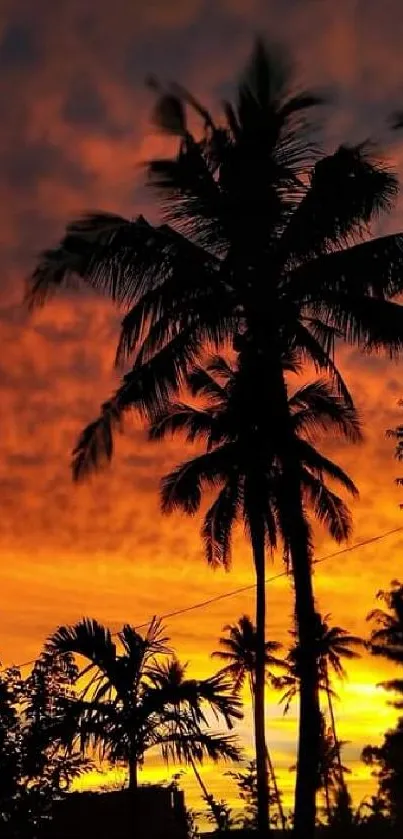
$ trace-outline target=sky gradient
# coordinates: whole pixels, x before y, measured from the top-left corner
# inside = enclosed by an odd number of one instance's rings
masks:
[[[399,0],[338,0],[264,0],[130,0],[98,0],[2,0],[0,7],[0,342],[1,433],[0,438],[0,659],[5,665],[31,660],[54,627],[90,614],[117,630],[125,621],[135,624],[254,581],[248,549],[240,535],[236,542],[232,574],[210,571],[203,562],[197,523],[178,517],[163,519],[158,510],[158,478],[184,454],[178,442],[160,447],[146,443],[141,429],[132,424],[118,443],[113,467],[83,487],[72,486],[69,468],[70,451],[82,426],[92,419],[118,379],[112,369],[119,319],[111,304],[88,293],[58,298],[42,311],[29,316],[21,304],[25,279],[38,251],[56,241],[68,219],[86,209],[104,209],[134,216],[143,211],[153,220],[159,216],[151,194],[144,186],[142,162],[164,149],[164,141],[152,133],[149,122],[151,100],[143,81],[148,73],[183,82],[210,105],[228,94],[258,32],[289,45],[306,84],[323,87],[334,97],[326,117],[325,144],[330,150],[340,142],[375,137],[386,150],[391,163],[403,176],[403,137],[388,133],[386,117],[397,108],[403,108],[402,15]],[[401,366],[343,349],[339,359],[357,401],[365,427],[366,443],[354,450],[333,446],[331,451],[350,472],[360,490],[360,500],[353,505],[355,542],[403,524],[399,491],[392,482],[398,469],[385,431],[401,418],[396,402],[403,394]],[[319,605],[337,623],[358,634],[366,633],[365,619],[378,589],[402,574],[403,534],[324,562],[314,577]],[[364,658],[352,667],[337,708],[341,738],[353,742],[345,748],[356,801],[369,790],[368,771],[357,761],[363,744],[378,741],[395,716],[376,684],[388,671],[382,662]],[[168,628],[180,656],[189,662],[189,672],[207,675],[214,667],[209,658],[223,624],[254,608],[250,592],[168,621]],[[269,740],[285,791],[291,790],[295,716],[282,719],[275,697],[270,697]],[[268,587],[270,637],[286,641],[291,605],[288,580],[280,579]],[[393,214],[380,222],[380,231],[403,229],[403,205],[399,202]],[[215,795],[234,794],[227,781],[206,769]],[[317,557],[334,551],[329,538],[317,531]],[[145,778],[168,778],[169,772],[153,759]],[[190,782],[189,803],[200,807]],[[248,719],[241,730],[250,749]],[[273,574],[281,570],[281,557],[274,559]]]

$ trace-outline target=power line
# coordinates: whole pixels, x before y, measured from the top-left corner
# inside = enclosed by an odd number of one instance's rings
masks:
[[[190,606],[181,608],[165,614],[161,615],[161,621],[173,617],[198,609],[206,607],[216,602],[232,597],[249,590],[256,588],[256,583],[252,583],[247,585],[223,594],[214,596],[210,598]],[[324,562],[355,550],[359,548],[378,541],[403,530],[403,526],[391,530],[369,538],[353,545],[328,554],[314,561],[312,565],[318,565]],[[290,576],[287,571],[283,571],[264,580],[266,584],[270,583],[282,577]],[[135,629],[141,629],[149,625],[149,621],[136,626]]]
[[[165,613],[160,616],[161,620],[166,620],[187,613],[210,606],[214,603],[233,597],[256,588],[256,583],[252,583],[232,590],[223,594],[217,595],[186,607],[185,607]],[[400,526],[360,541],[352,545],[330,553],[316,560],[312,564],[315,566],[340,556],[354,551],[358,549],[380,541],[390,536],[403,531],[403,526]],[[268,584],[273,582],[280,578],[289,576],[289,572],[285,570],[265,579],[265,583]],[[22,663],[10,666],[20,669],[27,667],[35,663],[36,658]],[[136,625],[134,629],[138,630],[149,626],[149,620],[141,624]],[[119,632],[114,632],[111,637],[116,637]],[[10,668],[2,667],[0,673]]]

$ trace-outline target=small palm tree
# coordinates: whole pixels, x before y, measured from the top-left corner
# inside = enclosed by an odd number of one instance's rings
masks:
[[[279,532],[287,545],[287,536],[283,533],[281,511],[289,488],[279,461],[274,455],[271,439],[262,430],[269,426],[272,416],[272,404],[262,385],[252,356],[245,351],[232,363],[219,356],[209,359],[204,367],[196,366],[189,371],[188,378],[192,396],[199,401],[197,406],[180,402],[167,403],[155,416],[150,429],[150,439],[159,440],[176,433],[182,433],[189,442],[203,442],[203,453],[181,464],[163,478],[161,485],[162,511],[168,514],[178,508],[191,516],[199,510],[204,489],[214,488],[216,495],[204,518],[202,533],[207,561],[212,566],[219,564],[229,568],[233,528],[237,521],[242,521],[251,544],[256,577],[256,655],[254,685],[255,712],[254,717],[259,810],[262,825],[268,809],[268,785],[265,734],[265,600],[265,546],[276,547]],[[319,452],[310,440],[317,429],[336,432],[355,441],[360,439],[360,426],[356,411],[333,389],[329,381],[319,380],[301,388],[289,397],[289,409],[292,420],[294,448],[299,458],[299,479],[304,489],[304,500],[339,542],[349,535],[351,520],[346,504],[327,486],[326,478],[337,482],[352,494],[357,494],[356,487],[343,470]],[[287,366],[291,371],[295,363],[293,352],[288,352]]]
[[[394,454],[397,461],[402,462],[403,460],[403,425],[399,424],[396,428],[386,430],[386,436],[395,440],[395,450]],[[403,477],[400,476],[395,479],[395,483],[399,486],[403,486]],[[403,408],[403,400],[399,400],[398,405]],[[403,507],[402,503],[399,507]]]
[[[343,665],[343,659],[350,660],[359,657],[358,648],[363,647],[364,643],[362,639],[337,626],[333,627],[329,625],[330,615],[322,616],[317,612],[316,641],[316,648],[320,681],[319,686],[319,692],[325,693],[330,718],[334,747],[337,755],[339,741],[337,736],[333,700],[335,695],[331,682],[331,673],[335,674],[340,680],[346,678],[346,671]],[[300,651],[297,643],[291,649],[287,657],[288,673],[276,679],[276,687],[285,690],[281,701],[284,705],[287,713],[291,702],[298,692],[301,665],[300,664]],[[344,774],[339,752],[339,785],[344,786]],[[291,634],[296,637],[295,631]]]
[[[376,597],[385,603],[388,611],[377,609],[371,611],[366,619],[374,624],[370,638],[370,648],[373,655],[381,656],[399,665],[403,665],[403,584],[396,580],[391,583],[390,591],[380,591]],[[386,690],[395,692],[403,697],[403,679],[394,679],[383,682],[382,685]],[[403,709],[403,698],[395,701],[394,706],[399,709]]]
[[[340,791],[346,789],[344,780],[344,774],[351,771],[341,763],[341,750],[346,743],[335,739],[332,727],[327,728],[324,715],[322,715],[321,736],[321,745],[319,771],[318,788],[323,790],[325,798],[327,818],[329,823],[331,823],[334,805],[337,803]],[[340,777],[343,777],[343,782],[340,784]]]
[[[220,649],[212,653],[212,658],[217,658],[226,663],[220,672],[231,677],[234,687],[234,691],[237,695],[244,685],[245,681],[248,680],[252,703],[252,710],[255,715],[256,666],[257,650],[257,635],[256,628],[250,618],[244,614],[239,620],[237,624],[223,626],[228,635],[219,638]],[[284,668],[284,661],[273,654],[281,650],[281,644],[275,641],[266,640],[265,645],[266,653],[265,658],[266,678],[270,683],[273,679],[270,668]],[[278,787],[276,775],[269,751],[266,745],[266,750],[269,774],[269,784],[273,783],[274,796],[283,830],[286,828],[286,818],[283,810],[280,791]]]
[[[226,663],[220,671],[230,677],[233,682],[234,691],[237,695],[243,687],[247,679],[251,694],[255,692],[256,668],[256,657],[257,637],[256,628],[249,616],[243,615],[236,624],[226,624],[223,629],[228,634],[219,638],[220,649],[212,653],[212,658],[217,658]],[[274,641],[266,640],[265,644],[266,656],[265,654],[266,677],[270,682],[272,675],[269,668],[284,668],[284,661],[273,654],[281,650],[281,643]]]
[[[235,719],[241,719],[240,701],[232,692],[232,685],[220,674],[204,680],[187,679],[184,667],[171,655],[159,621],[153,619],[144,637],[126,624],[117,636],[122,649],[119,653],[108,629],[93,619],[84,619],[73,626],[61,626],[46,642],[46,656],[69,654],[82,657],[89,662],[78,673],[75,696],[65,702],[63,718],[55,729],[55,735],[67,748],[78,742],[84,752],[89,746],[103,758],[126,765],[129,773],[129,788],[135,797],[138,781],[138,769],[149,749],[159,747],[164,758],[186,763],[201,762],[207,757],[215,761],[222,759],[237,760],[240,752],[232,735],[215,734],[209,730],[207,711],[231,728]]]
[[[332,729],[327,727],[325,715],[321,712],[321,720],[320,759],[318,767],[317,783],[316,785],[317,791],[322,791],[324,796],[325,804],[325,809],[328,823],[331,822],[334,804],[337,800],[338,793],[340,789],[339,776],[339,768],[340,752],[345,743],[335,741]],[[351,770],[344,766],[342,771],[347,773]],[[296,765],[290,766],[290,771],[295,771]]]
[[[344,775],[339,746],[340,742],[337,736],[333,700],[334,693],[331,684],[331,671],[339,679],[345,679],[347,674],[343,664],[343,659],[349,661],[356,659],[360,656],[358,649],[363,647],[364,643],[362,639],[349,633],[341,627],[328,625],[331,615],[327,614],[322,619],[319,615],[318,638],[318,655],[320,676],[324,684],[327,700],[333,738],[338,756],[339,772],[339,785],[344,787]]]

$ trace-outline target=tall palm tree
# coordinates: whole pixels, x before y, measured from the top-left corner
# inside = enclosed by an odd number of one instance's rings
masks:
[[[312,555],[287,396],[288,371],[283,366],[284,346],[293,346],[301,363],[312,362],[318,370],[330,372],[347,399],[349,394],[334,361],[335,343],[342,341],[374,351],[384,348],[393,355],[401,352],[403,337],[403,309],[393,300],[402,290],[403,247],[400,233],[371,239],[371,222],[393,206],[398,190],[397,179],[365,144],[341,146],[328,156],[321,156],[312,140],[308,115],[322,98],[297,87],[290,65],[258,42],[232,102],[225,103],[223,119],[218,122],[189,92],[178,86],[161,93],[154,115],[160,129],[178,138],[178,152],[171,158],[149,162],[150,185],[158,191],[164,223],[152,226],[142,215],[133,220],[109,213],[89,214],[69,224],[60,245],[43,253],[30,281],[29,302],[43,304],[51,292],[74,285],[77,275],[92,287],[112,297],[125,311],[116,359],[135,362],[115,394],[102,407],[100,416],[83,431],[73,455],[73,474],[79,479],[113,455],[113,436],[126,412],[135,408],[144,416],[183,385],[189,364],[201,356],[206,340],[218,346],[228,340],[237,349],[247,342],[256,359],[256,371],[267,384],[273,411],[272,422],[265,430],[282,465],[287,492],[281,511],[282,531],[286,533],[294,580],[297,623],[304,664],[301,685],[299,744],[295,812],[296,834],[312,837],[315,819],[314,805],[320,730],[317,690],[317,664],[314,653],[315,609],[311,572]],[[188,117],[190,109],[200,118],[200,133],[191,134]]]
[[[187,374],[192,394],[202,404],[197,407],[181,402],[170,402],[156,415],[150,429],[150,439],[160,440],[171,434],[181,432],[189,442],[204,441],[205,452],[180,465],[163,478],[161,486],[162,511],[170,514],[176,507],[191,515],[199,509],[203,489],[216,488],[217,494],[204,519],[202,530],[207,560],[212,565],[220,563],[227,567],[230,563],[232,530],[237,520],[243,521],[251,543],[257,583],[256,616],[256,654],[254,684],[254,716],[260,829],[264,830],[264,815],[268,809],[268,785],[266,756],[264,691],[266,674],[265,609],[265,546],[276,547],[277,532],[281,527],[281,508],[286,490],[280,463],[274,459],[270,441],[261,431],[270,421],[272,406],[263,388],[259,388],[254,361],[243,352],[233,364],[219,356],[211,358],[204,367],[196,366]],[[309,440],[313,429],[331,429],[356,440],[360,437],[359,421],[353,408],[334,392],[329,382],[319,380],[301,388],[288,398],[293,430],[293,444],[298,453],[301,484],[304,488],[304,498],[335,539],[342,540],[349,534],[350,518],[345,503],[327,487],[325,477],[337,481],[353,494],[356,488],[344,471],[318,452]],[[263,657],[259,648],[263,638]],[[292,366],[292,355],[287,363]]]
[[[123,652],[118,651],[109,630],[94,620],[86,618],[72,626],[62,626],[47,640],[46,651],[49,661],[52,655],[60,656],[66,653],[82,657],[89,662],[78,673],[76,695],[65,702],[63,719],[55,729],[55,737],[68,747],[78,742],[84,752],[90,746],[103,758],[126,765],[129,773],[129,787],[135,799],[138,782],[138,769],[149,749],[159,747],[164,758],[186,763],[201,762],[206,756],[215,761],[222,759],[238,760],[239,751],[232,735],[212,733],[205,713],[210,712],[217,719],[223,720],[228,727],[232,727],[234,720],[241,718],[240,701],[231,691],[232,685],[220,674],[204,680],[187,679],[184,667],[173,657],[168,657],[167,638],[163,637],[160,622],[153,619],[144,637],[127,624],[117,636]]]
[[[236,624],[225,625],[224,629],[228,634],[219,639],[220,649],[212,653],[212,657],[225,662],[221,672],[231,678],[236,695],[241,690],[246,680],[248,681],[252,704],[253,715],[257,714],[255,701],[256,683],[257,633],[255,625],[247,615],[243,615]],[[275,641],[266,640],[265,645],[266,653],[265,658],[266,680],[271,681],[272,675],[270,668],[283,668],[283,661],[273,654],[281,650],[281,644]],[[276,775],[269,751],[266,744],[266,754],[269,773],[269,786],[273,783],[274,796],[283,830],[286,830],[286,818],[283,810],[280,791],[278,787]],[[257,725],[256,721],[254,727],[256,732]]]
[[[396,580],[391,583],[390,591],[380,591],[376,597],[387,605],[387,611],[376,609],[371,611],[367,617],[374,625],[370,638],[370,651],[375,655],[381,656],[399,665],[403,665],[403,584]],[[393,702],[394,706],[399,709],[403,709],[403,677],[382,682],[382,686],[387,690],[395,692],[400,698]]]
[[[363,647],[364,643],[362,639],[351,634],[346,630],[338,626],[329,625],[330,615],[322,616],[317,612],[316,631],[316,646],[319,676],[319,692],[325,693],[330,719],[330,729],[333,739],[335,754],[338,758],[338,779],[340,787],[344,785],[344,774],[339,747],[333,701],[335,696],[332,684],[331,674],[336,675],[338,679],[345,679],[347,675],[342,659],[350,661],[359,657],[358,648]],[[287,713],[291,702],[298,692],[301,668],[299,647],[297,642],[290,650],[285,662],[288,667],[288,673],[277,678],[275,682],[277,688],[286,689],[281,700]],[[296,639],[296,631],[291,633]]]

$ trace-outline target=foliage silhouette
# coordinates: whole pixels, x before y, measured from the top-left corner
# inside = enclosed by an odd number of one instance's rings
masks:
[[[58,721],[63,703],[71,688],[74,669],[72,661],[55,659],[51,668],[45,669],[42,658],[36,663],[30,676],[24,681],[18,668],[7,669],[0,674],[0,833],[6,839],[35,839],[42,828],[52,817],[54,803],[67,792],[72,781],[91,767],[90,761],[84,761],[75,749],[68,755],[58,748],[53,736],[54,728]]]
[[[219,638],[220,649],[212,653],[212,657],[225,662],[221,672],[229,676],[233,682],[234,690],[237,694],[242,688],[247,679],[251,696],[253,714],[256,713],[255,695],[256,683],[257,634],[255,625],[247,615],[243,615],[236,624],[224,626],[227,635]],[[269,804],[270,802],[270,787],[273,786],[273,793],[272,798],[277,808],[282,829],[286,829],[286,821],[275,771],[269,750],[266,745],[269,782]],[[283,661],[273,654],[281,650],[281,644],[275,641],[265,640],[265,673],[266,681],[270,683],[273,679],[270,667],[283,669]],[[255,722],[255,732],[257,727]],[[256,774],[256,764],[254,770]]]
[[[138,770],[149,748],[158,747],[165,759],[190,764],[208,757],[214,761],[239,759],[239,750],[233,735],[214,733],[209,730],[210,717],[222,721],[231,729],[235,720],[242,717],[240,700],[231,693],[231,684],[219,674],[200,681],[186,678],[186,667],[171,655],[160,622],[154,618],[144,637],[126,624],[117,636],[122,650],[118,651],[108,629],[94,620],[86,618],[73,626],[61,627],[47,640],[46,656],[72,654],[84,657],[89,662],[78,672],[75,696],[65,703],[64,715],[56,734],[68,749],[78,744],[84,755],[88,747],[109,761],[124,764],[129,771],[129,787],[135,798],[138,782]]]
[[[370,648],[373,655],[381,656],[399,665],[403,665],[403,585],[398,581],[392,581],[390,590],[378,592],[377,598],[386,604],[388,611],[377,609],[371,611],[366,619],[374,624],[370,640]],[[394,692],[403,697],[403,678],[384,681],[382,685],[386,690]],[[392,702],[397,709],[403,709],[403,698]]]
[[[373,768],[375,776],[378,780],[379,790],[379,800],[385,803],[393,825],[400,834],[403,827],[403,800],[402,796],[403,778],[403,719],[399,719],[396,727],[385,734],[381,747],[368,746],[364,748],[362,755],[364,762]]]
[[[121,427],[122,418],[132,407],[147,416],[178,391],[186,379],[188,367],[202,354],[206,341],[218,347],[229,341],[238,350],[246,341],[254,352],[261,381],[267,381],[274,413],[267,434],[279,459],[287,488],[287,506],[282,515],[282,528],[291,559],[294,579],[298,630],[304,661],[301,688],[299,746],[295,816],[296,834],[305,838],[313,836],[315,784],[319,753],[319,718],[314,637],[315,608],[311,576],[312,551],[302,501],[298,458],[294,450],[292,426],[287,399],[287,373],[283,365],[284,353],[292,347],[300,363],[312,362],[317,369],[331,373],[346,401],[350,396],[334,361],[335,344],[339,340],[374,351],[384,348],[395,356],[403,347],[403,312],[394,299],[402,289],[403,248],[401,234],[371,238],[371,223],[392,208],[398,191],[397,180],[369,145],[341,146],[328,156],[320,156],[312,140],[309,112],[323,101],[317,94],[300,90],[290,64],[258,41],[232,102],[225,103],[220,123],[184,89],[178,86],[160,94],[154,116],[159,129],[178,139],[178,151],[171,159],[150,161],[148,168],[149,181],[159,197],[164,223],[152,226],[142,215],[133,221],[114,214],[94,212],[70,223],[59,246],[43,253],[30,281],[28,297],[31,304],[43,304],[53,291],[74,285],[77,276],[112,299],[126,310],[116,360],[135,362],[115,394],[102,407],[100,416],[83,431],[73,455],[73,474],[79,479],[113,456],[113,432]],[[196,114],[202,126],[196,137],[189,128],[189,110]]]
[[[191,515],[199,510],[203,489],[216,489],[216,496],[204,517],[202,532],[207,560],[211,565],[222,564],[228,568],[231,556],[232,532],[237,521],[242,521],[251,543],[257,583],[256,616],[256,656],[253,688],[254,702],[254,720],[258,785],[268,787],[266,758],[264,696],[266,648],[265,635],[265,546],[276,547],[278,531],[286,543],[286,535],[282,531],[282,510],[286,504],[287,490],[281,470],[281,465],[273,456],[271,440],[260,432],[270,422],[271,404],[256,378],[255,365],[246,352],[241,352],[233,364],[218,355],[207,361],[204,367],[197,366],[189,370],[188,377],[192,396],[200,401],[197,407],[181,402],[169,402],[155,417],[150,429],[150,439],[160,440],[171,434],[182,433],[188,442],[203,442],[205,451],[178,466],[161,480],[162,509],[167,514],[178,508]],[[355,486],[343,470],[321,454],[310,441],[313,429],[333,430],[355,441],[360,437],[359,421],[353,407],[333,390],[330,382],[319,380],[297,390],[288,398],[293,430],[293,444],[299,460],[299,479],[304,491],[304,500],[327,527],[333,537],[340,541],[349,534],[350,518],[346,504],[327,486],[326,478],[336,481],[352,493],[356,493]],[[287,365],[292,367],[292,356]]]
[[[319,691],[325,694],[327,703],[334,746],[337,751],[339,741],[337,735],[333,700],[335,696],[331,681],[331,673],[342,679],[346,678],[346,672],[341,659],[352,660],[359,657],[358,649],[364,647],[364,641],[360,638],[349,633],[343,628],[329,625],[330,615],[322,617],[318,612],[315,638],[319,675]],[[291,702],[295,697],[298,691],[300,675],[300,652],[297,642],[291,649],[285,661],[289,673],[276,679],[275,686],[279,689],[285,690],[281,700],[287,713]],[[339,786],[344,787],[343,767],[339,756]],[[291,633],[296,640],[296,631]]]
[[[316,792],[323,791],[325,805],[324,810],[326,815],[327,825],[331,823],[332,817],[335,807],[337,808],[338,796],[341,790],[346,790],[345,784],[340,785],[340,757],[341,749],[345,743],[335,740],[333,733],[332,728],[327,727],[325,714],[321,713],[320,742],[320,756],[316,781]],[[290,771],[295,771],[296,765],[290,766]],[[350,770],[346,767],[342,766],[343,773]]]

